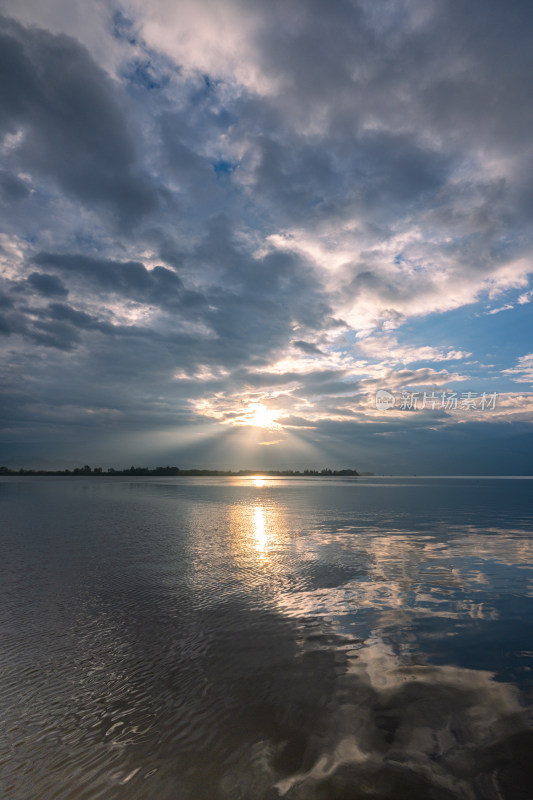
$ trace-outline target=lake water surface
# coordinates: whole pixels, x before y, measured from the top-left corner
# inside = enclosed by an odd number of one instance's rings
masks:
[[[103,478],[7,478],[0,482],[0,796],[9,800],[288,800],[449,800],[530,800],[533,793],[533,481],[528,479],[341,479],[277,479]]]

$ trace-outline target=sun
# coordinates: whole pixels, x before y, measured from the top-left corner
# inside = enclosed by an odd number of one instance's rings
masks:
[[[276,422],[280,413],[270,409],[261,403],[253,403],[249,408],[246,417],[246,423],[253,426],[266,429],[280,429],[281,426]]]

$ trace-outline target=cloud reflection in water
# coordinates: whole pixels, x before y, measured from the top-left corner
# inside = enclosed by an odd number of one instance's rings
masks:
[[[474,637],[501,619],[498,604],[503,583],[513,579],[494,566],[499,564],[520,570],[524,595],[530,594],[530,565],[533,561],[533,543],[521,531],[495,530],[484,532],[459,527],[447,538],[435,533],[396,530],[388,533],[362,526],[319,526],[288,538],[285,519],[285,542],[278,541],[282,509],[271,504],[249,506],[247,513],[253,519],[253,548],[262,561],[270,552],[271,537],[279,557],[268,562],[280,588],[273,596],[278,611],[297,625],[302,659],[311,651],[323,650],[334,654],[337,675],[326,728],[311,736],[300,768],[287,775],[277,776],[277,792],[289,800],[357,798],[482,798],[526,798],[521,789],[532,776],[527,755],[533,743],[527,702],[517,686],[499,679],[493,670],[469,668],[458,663],[431,663],[445,651],[453,660],[449,642],[470,632]],[[332,572],[343,567],[359,574],[353,579],[321,586],[320,565],[328,562]],[[287,548],[299,551],[304,574],[290,578],[291,561],[283,557]],[[263,761],[272,781],[275,777],[273,744],[264,743]],[[433,655],[427,645],[433,639],[436,643]]]

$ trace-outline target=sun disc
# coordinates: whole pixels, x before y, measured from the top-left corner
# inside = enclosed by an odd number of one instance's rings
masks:
[[[271,428],[269,429],[280,427],[276,422],[278,415],[276,411],[268,408],[259,402],[250,408],[251,415],[248,419],[248,423],[251,425],[262,428]]]

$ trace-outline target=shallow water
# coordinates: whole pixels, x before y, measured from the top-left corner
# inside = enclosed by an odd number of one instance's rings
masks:
[[[11,478],[0,481],[0,714],[0,795],[11,800],[259,800],[283,797],[292,800],[477,798],[519,800],[533,797],[533,480],[505,479],[137,479],[105,478]]]

